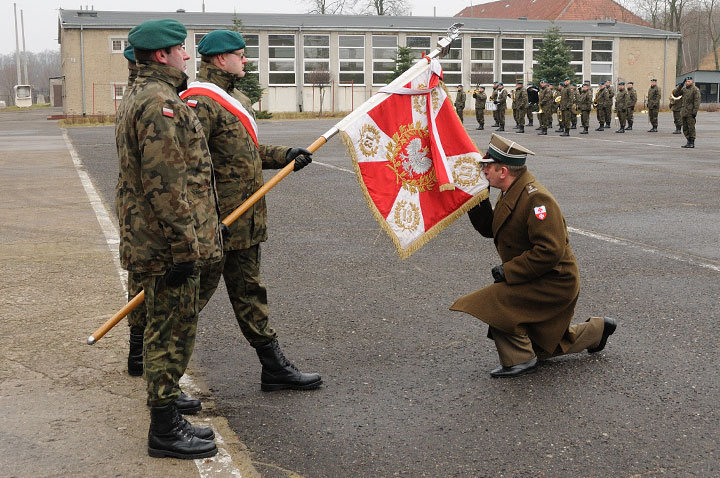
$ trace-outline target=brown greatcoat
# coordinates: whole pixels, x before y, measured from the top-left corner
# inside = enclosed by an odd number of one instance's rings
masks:
[[[569,242],[565,220],[555,199],[529,172],[525,172],[516,179],[506,193],[497,201],[494,212],[488,207],[475,207],[470,213],[473,226],[486,237],[493,237],[499,255],[504,267],[506,282],[494,283],[484,288],[461,297],[451,306],[451,310],[461,311],[473,315],[493,327],[513,335],[528,335],[532,341],[549,353],[554,353],[573,317],[580,286],[578,267]],[[536,209],[543,205],[547,214],[541,221],[536,214]]]

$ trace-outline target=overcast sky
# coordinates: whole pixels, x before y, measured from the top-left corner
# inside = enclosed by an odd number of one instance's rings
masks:
[[[23,10],[25,33],[26,50],[36,52],[48,49],[58,49],[57,36],[58,8],[77,9],[82,5],[88,5],[98,10],[151,11],[174,11],[180,8],[190,11],[202,11],[202,0],[160,0],[152,2],[144,0],[3,0],[3,9],[0,14],[0,54],[15,52],[15,29],[13,15],[13,3],[17,5],[18,28],[20,32],[20,11]],[[277,13],[305,13],[309,9],[307,2],[300,0],[205,0],[206,11],[220,12]],[[490,0],[410,0],[413,16],[432,16],[435,6],[437,16],[452,16],[472,3],[476,4],[485,3]],[[22,36],[19,32],[20,49],[22,50]],[[356,3],[361,0],[350,0]]]

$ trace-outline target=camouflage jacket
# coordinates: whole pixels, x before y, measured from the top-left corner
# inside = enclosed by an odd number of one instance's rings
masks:
[[[120,257],[123,268],[138,272],[159,272],[168,268],[174,263],[193,261],[200,263],[219,260],[223,252],[218,225],[217,203],[210,156],[200,123],[195,115],[178,97],[178,89],[183,89],[188,76],[175,68],[155,63],[140,65],[137,78],[119,107],[116,129],[116,144],[119,161],[119,171],[115,204],[120,230]]]
[[[494,99],[495,104],[497,104],[499,108],[504,109],[506,108],[506,102],[508,94],[506,89],[502,88],[503,89],[498,89],[497,92],[495,100]]]
[[[650,109],[658,109],[660,106],[661,94],[659,88],[656,86],[651,86],[648,91],[647,100],[647,107]]]
[[[593,100],[592,96],[592,92],[589,88],[586,92],[579,92],[579,96],[577,102],[577,106],[579,111],[590,111],[592,108],[592,104]]]
[[[682,101],[681,112],[682,116],[692,116],[697,114],[701,100],[701,95],[699,89],[694,85],[686,86],[681,88],[677,88],[672,92],[676,96],[682,96]]]
[[[574,95],[572,89],[568,86],[564,86],[561,92],[561,100],[559,106],[560,110],[570,110],[574,103]]]
[[[610,109],[612,106],[612,98],[610,97],[608,88],[606,87],[598,90],[597,96],[597,100],[598,106]]]
[[[289,148],[285,146],[256,145],[239,119],[215,101],[205,96],[188,96],[186,100],[197,100],[195,111],[205,131],[215,172],[220,208],[221,219],[228,215],[248,198],[264,184],[262,169],[277,169],[287,165],[286,154]],[[229,226],[231,235],[224,245],[225,250],[234,250],[245,249],[267,240],[267,209],[265,198],[261,198],[245,213]],[[196,80],[214,83],[242,103],[246,110],[254,115],[250,100],[234,86],[239,77],[203,61]]]
[[[523,88],[517,89],[517,87],[514,91],[512,109],[527,109],[528,105],[528,98],[527,91]]]
[[[628,95],[626,89],[618,89],[618,90],[615,96],[615,110],[616,112],[620,111],[625,112],[628,106]]]
[[[629,89],[627,89],[627,93],[628,97],[627,102],[627,107],[629,111],[635,110],[634,109],[637,103],[637,93],[634,87]]]
[[[539,105],[544,111],[548,111],[552,109],[553,103],[553,94],[551,89],[547,86],[541,88],[539,92]]]
[[[486,107],[487,95],[484,93],[476,92],[472,94],[475,101],[475,109],[485,109]]]
[[[454,106],[457,108],[464,109],[466,104],[466,93],[463,91],[458,91],[454,102]]]

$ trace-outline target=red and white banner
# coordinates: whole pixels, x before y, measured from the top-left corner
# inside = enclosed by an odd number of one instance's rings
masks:
[[[380,224],[391,237],[401,258],[408,257],[469,209],[487,197],[488,184],[481,167],[482,155],[467,134],[441,81],[442,73],[438,60],[434,59],[411,80],[400,88],[385,87],[381,92],[391,94],[350,124],[338,125],[353,161],[357,176],[369,207]]]

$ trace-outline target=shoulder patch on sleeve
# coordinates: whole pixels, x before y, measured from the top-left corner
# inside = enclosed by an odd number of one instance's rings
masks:
[[[186,104],[191,107],[194,108],[197,106],[198,102],[198,100],[194,99],[189,99]]]
[[[172,108],[164,107],[162,109],[162,115],[170,118],[174,118],[174,111]]]
[[[531,183],[527,185],[527,193],[530,194],[539,190]]]
[[[547,213],[545,205],[541,205],[537,207],[534,207],[534,211],[535,215],[538,219],[542,221],[543,220],[547,217]]]

